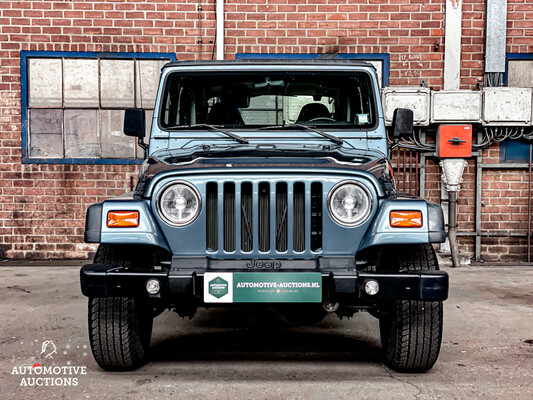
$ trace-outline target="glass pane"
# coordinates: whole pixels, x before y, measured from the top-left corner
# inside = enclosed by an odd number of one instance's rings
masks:
[[[99,158],[100,154],[98,138],[97,110],[65,110],[64,115],[65,139],[65,158]]]
[[[134,90],[134,60],[100,60],[101,92],[101,107],[135,107]]]
[[[30,157],[57,158],[63,158],[63,153],[62,124],[63,120],[63,110],[57,109],[31,109],[29,115],[29,153]]]
[[[521,87],[525,88],[529,87],[533,87],[533,60],[509,60],[508,65],[508,86],[513,87]]]
[[[63,59],[64,79],[64,99],[65,107],[99,107],[98,72],[98,59]]]
[[[29,107],[61,107],[63,99],[62,61],[61,59],[37,59],[29,59],[29,78],[28,83],[29,89],[28,93]]]
[[[262,126],[301,123],[340,129],[367,128],[373,126],[376,120],[373,90],[369,75],[363,72],[343,73],[318,72],[313,74],[302,72],[286,72],[276,71],[271,73],[261,72],[244,72],[237,74],[226,73],[208,74],[203,72],[171,75],[165,90],[161,119],[163,127],[203,123],[231,127]]]
[[[136,73],[137,80],[137,106],[140,108],[154,108],[160,77],[161,69],[169,60],[136,60],[137,74]],[[140,96],[142,91],[142,97]]]
[[[101,110],[100,115],[101,148],[103,158],[135,158],[135,138],[129,137],[123,134],[124,110]]]

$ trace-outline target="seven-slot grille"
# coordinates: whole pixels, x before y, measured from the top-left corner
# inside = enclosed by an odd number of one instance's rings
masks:
[[[318,182],[243,182],[228,181],[224,182],[209,182],[206,186],[206,247],[209,252],[242,253],[295,254],[318,251],[322,246],[322,218],[323,208],[322,184]]]

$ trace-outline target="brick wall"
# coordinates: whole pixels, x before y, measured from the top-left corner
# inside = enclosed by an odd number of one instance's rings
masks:
[[[482,79],[484,74],[484,54],[485,32],[485,2],[476,0],[463,0],[462,38],[461,49],[461,80],[460,89],[474,89],[479,79]]]
[[[197,59],[201,50],[203,59],[210,59],[213,53],[215,25],[214,0],[202,1],[202,47],[198,47],[198,1],[143,1],[127,0],[105,1],[72,0],[66,1],[0,1],[0,256],[12,258],[54,258],[85,257],[95,247],[84,244],[82,238],[85,209],[89,204],[129,191],[131,178],[136,175],[137,166],[21,165],[20,64],[19,55],[22,50],[131,52],[175,52],[178,60]],[[390,85],[419,85],[422,78],[435,89],[442,88],[444,39],[444,0],[227,0],[225,4],[226,14],[226,58],[233,58],[236,53],[390,53]],[[483,73],[484,2],[480,0],[464,0],[461,88],[473,89]],[[508,52],[533,52],[532,0],[509,0]],[[440,170],[428,159],[426,195],[433,200],[440,200]],[[460,222],[472,230],[472,187],[467,183],[461,197]],[[506,197],[502,194],[490,197],[488,207],[504,207],[513,205],[518,201],[509,193],[510,204],[495,204]],[[524,180],[514,181],[516,173],[497,175],[500,180],[509,180],[509,185],[523,184]],[[486,211],[483,224],[499,223],[494,214]],[[496,181],[487,180],[483,193],[489,193]],[[522,210],[523,204],[515,204]]]
[[[515,234],[526,235],[528,228],[528,203],[529,175],[527,169],[508,169],[502,170],[484,169],[482,180],[482,196],[481,229],[485,231],[511,231]],[[517,259],[527,261],[527,239],[523,237],[497,237],[495,238],[483,238],[481,249],[484,260],[502,260]],[[491,148],[483,152],[484,163],[498,163],[500,157],[499,148]]]
[[[373,1],[310,0],[306,2],[292,1],[270,1],[266,4],[260,0],[244,2],[230,1],[227,7],[228,15],[229,36],[227,50],[229,58],[235,53],[390,53],[390,85],[419,85],[424,78],[429,85],[439,89],[442,85],[443,52],[444,36],[444,0],[414,1],[377,0]],[[435,50],[435,42],[440,46]]]
[[[507,52],[514,53],[529,53],[533,52],[533,3],[529,0],[508,0],[507,14],[508,18],[506,35],[507,33]]]
[[[481,228],[482,232],[489,232],[504,233],[510,231],[519,236],[509,237],[481,237],[481,249],[482,259],[488,261],[527,260],[527,240],[524,236],[528,229],[528,201],[529,177],[527,169],[484,169],[482,171]],[[463,175],[463,181],[458,197],[458,232],[475,232],[475,197],[476,185],[475,176],[476,162],[473,158],[468,161],[468,166]],[[426,176],[425,199],[441,203],[441,189],[442,185],[440,168],[433,159],[427,159],[425,168]],[[500,153],[498,143],[482,152],[482,162],[488,164],[498,164],[500,160]],[[461,254],[472,257],[474,253],[474,237],[459,237],[458,241]]]

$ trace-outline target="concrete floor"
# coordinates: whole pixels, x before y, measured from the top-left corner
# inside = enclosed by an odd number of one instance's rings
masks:
[[[155,320],[152,341],[152,360],[141,369],[126,373],[109,373],[97,368],[88,347],[86,299],[81,295],[78,280],[79,267],[12,266],[8,264],[0,268],[0,399],[85,398],[111,399],[140,398],[298,399],[303,398],[336,399],[340,398],[363,399],[523,399],[533,399],[533,266],[490,266],[447,269],[451,279],[450,299],[445,302],[445,329],[440,357],[434,368],[426,374],[401,374],[391,371],[379,361],[378,322],[367,313],[360,313],[350,320],[341,321],[331,314],[319,325],[308,328],[293,327],[272,311],[214,309],[201,311],[193,320],[183,320],[173,313],[165,312]],[[70,375],[77,378],[77,386],[24,387],[21,380],[36,376],[14,374],[23,366],[31,366],[36,363],[46,366],[85,366],[86,374]],[[42,343],[47,340],[54,341],[57,352],[46,358],[53,349],[50,344],[42,355]]]

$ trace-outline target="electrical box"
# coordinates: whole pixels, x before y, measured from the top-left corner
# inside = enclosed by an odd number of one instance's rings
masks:
[[[532,89],[528,88],[494,87],[496,88],[485,88],[483,98],[484,102],[483,113],[483,125],[502,125],[523,126],[530,125],[532,120]]]
[[[471,157],[472,151],[472,125],[440,125],[438,130],[437,145],[437,155],[441,158],[467,158]]]
[[[458,90],[454,91],[431,91],[431,123],[462,123],[466,122],[477,123],[481,122],[482,100],[482,91],[476,91]]]
[[[383,89],[382,94],[382,100],[386,126],[387,125],[392,125],[394,110],[398,108],[404,108],[413,110],[414,116],[413,121],[415,126],[428,126],[430,122],[430,89],[422,87],[388,87]]]

